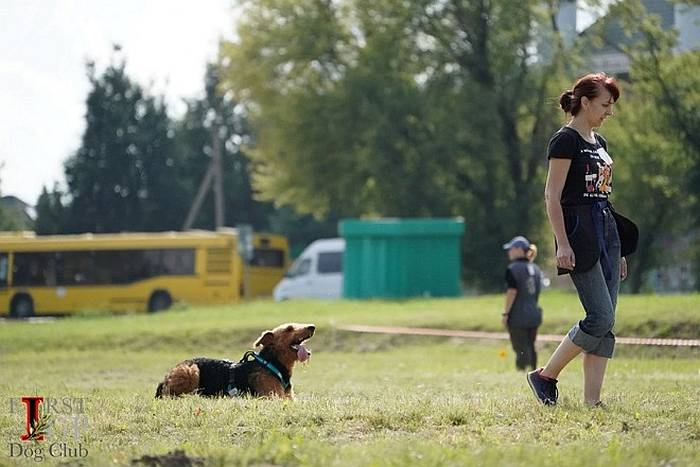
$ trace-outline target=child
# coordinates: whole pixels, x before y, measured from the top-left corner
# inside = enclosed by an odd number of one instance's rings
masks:
[[[542,321],[542,311],[538,304],[538,300],[542,284],[540,268],[534,263],[538,248],[522,236],[518,236],[502,246],[507,252],[511,262],[506,270],[506,281],[507,285],[505,309],[502,315],[503,325],[508,329],[512,346],[516,356],[516,368],[520,370],[535,369],[537,362],[537,355],[535,349],[535,342],[538,328]]]

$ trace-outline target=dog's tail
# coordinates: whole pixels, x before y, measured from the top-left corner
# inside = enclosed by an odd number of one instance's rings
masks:
[[[155,398],[162,398],[163,389],[164,383],[162,382],[158,384],[155,395]]]

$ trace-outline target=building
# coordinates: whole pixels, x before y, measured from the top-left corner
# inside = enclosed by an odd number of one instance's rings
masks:
[[[16,230],[32,230],[34,225],[34,209],[28,204],[14,196],[9,195],[0,197],[0,207],[4,212],[6,216],[10,219],[11,223]]]
[[[678,32],[678,41],[675,48],[676,53],[700,49],[700,6],[693,6],[674,2],[667,0],[642,0],[641,2],[649,13],[659,17],[664,30],[675,28]],[[613,20],[609,22],[607,16],[601,16],[590,28],[603,26],[603,45],[592,53],[588,68],[622,77],[629,73],[629,58],[620,50],[620,46],[630,43],[633,39],[626,36],[619,21]],[[566,45],[571,45],[577,35],[585,36],[589,28],[577,33],[577,26],[581,21],[582,12],[577,0],[562,0],[560,10],[557,16],[557,24]]]

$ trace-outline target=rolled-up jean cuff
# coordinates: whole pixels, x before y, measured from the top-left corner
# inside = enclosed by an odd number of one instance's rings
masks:
[[[569,339],[576,345],[582,348],[584,352],[607,358],[612,358],[614,351],[615,341],[614,336],[608,335],[601,337],[592,336],[581,329],[578,323],[571,328],[568,334]]]

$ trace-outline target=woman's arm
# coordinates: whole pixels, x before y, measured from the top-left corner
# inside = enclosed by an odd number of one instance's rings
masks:
[[[506,292],[505,300],[505,304],[504,311],[502,315],[502,324],[507,327],[507,323],[509,314],[516,297],[517,293],[517,289],[509,287]]]
[[[571,159],[553,158],[549,162],[549,167],[545,190],[545,201],[547,214],[558,245],[557,254],[557,265],[564,269],[574,270],[575,262],[575,257],[566,234],[562,209],[561,204],[561,196],[566,179],[571,163]]]

